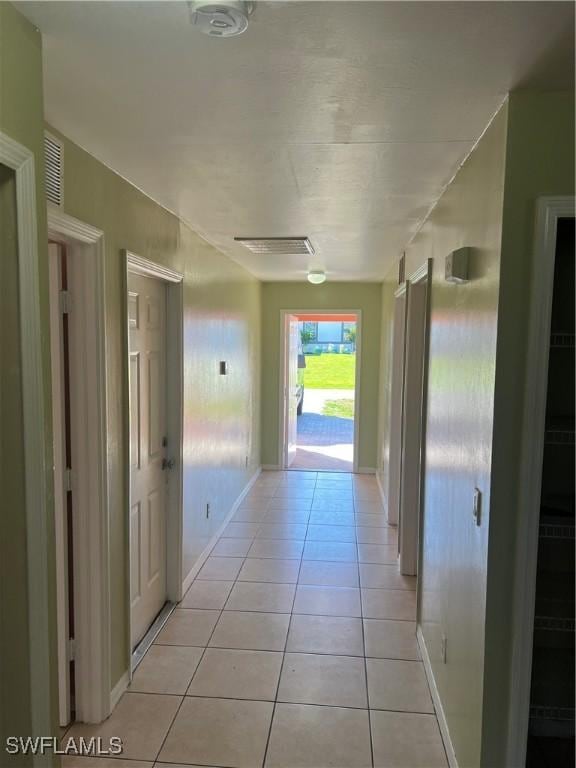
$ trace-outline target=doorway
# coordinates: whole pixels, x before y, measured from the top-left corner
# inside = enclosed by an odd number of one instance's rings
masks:
[[[396,290],[394,316],[392,394],[390,406],[391,439],[390,448],[390,480],[388,521],[399,526],[398,547],[400,570],[404,576],[417,576],[419,568],[421,519],[423,511],[424,457],[426,415],[429,312],[429,282],[431,274],[431,263],[427,262]]]
[[[102,232],[69,216],[54,206],[48,206],[48,256],[53,434],[57,613],[59,700],[59,723],[64,726],[73,720],[91,723],[100,722],[110,714],[109,582],[107,545],[108,533],[105,310],[104,303],[104,252]]]
[[[130,457],[127,482],[129,493],[128,531],[130,555],[129,604],[131,671],[134,670],[182,595],[181,555],[182,551],[182,439],[183,428],[182,393],[183,367],[182,340],[182,275],[130,253],[126,253],[128,381],[129,405],[126,426]]]
[[[285,311],[282,324],[282,405],[281,453],[284,469],[339,472],[352,472],[356,470],[357,420],[356,394],[358,390],[358,358],[360,347],[360,311],[355,311]]]

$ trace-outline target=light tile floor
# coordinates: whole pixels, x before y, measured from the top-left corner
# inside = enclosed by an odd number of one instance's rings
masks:
[[[415,580],[401,576],[396,565],[397,531],[386,524],[374,477],[297,471],[263,473],[236,513],[182,601],[139,666],[131,686],[107,721],[99,726],[74,725],[67,735],[121,737],[126,747],[121,759],[64,758],[63,768],[117,768],[201,766],[225,768],[444,768],[447,763],[415,636]]]

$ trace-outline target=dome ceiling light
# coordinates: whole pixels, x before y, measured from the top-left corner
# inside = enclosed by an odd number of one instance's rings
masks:
[[[317,285],[324,283],[326,280],[326,275],[324,271],[315,270],[309,272],[307,276],[308,281],[312,284]]]

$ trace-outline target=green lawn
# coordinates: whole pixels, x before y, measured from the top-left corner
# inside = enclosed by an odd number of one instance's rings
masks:
[[[314,389],[354,389],[355,379],[355,354],[332,354],[326,353],[318,356],[312,355],[306,355],[306,368],[304,372],[304,382],[305,388]]]
[[[352,419],[354,418],[354,400],[350,399],[339,399],[337,400],[329,400],[325,401],[322,411],[323,415]]]

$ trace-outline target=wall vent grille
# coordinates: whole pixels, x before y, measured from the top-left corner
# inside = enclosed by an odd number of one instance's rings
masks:
[[[61,208],[63,204],[63,163],[64,159],[62,142],[45,132],[44,139],[45,165],[45,184],[47,201]]]
[[[234,240],[247,248],[252,252],[259,255],[273,255],[280,256],[285,255],[289,256],[298,255],[310,255],[314,254],[314,249],[308,237],[235,237]]]

